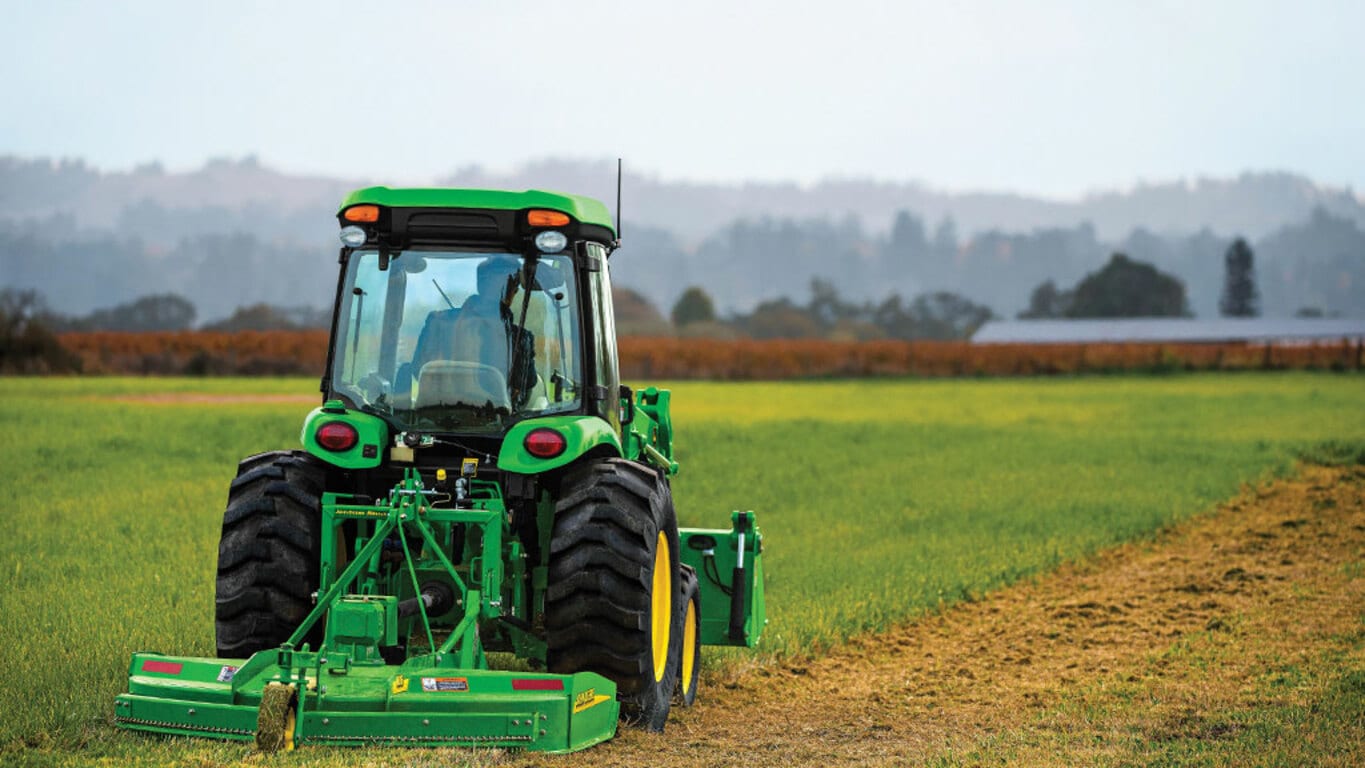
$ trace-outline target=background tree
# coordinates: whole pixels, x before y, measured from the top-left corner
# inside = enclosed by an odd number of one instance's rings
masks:
[[[613,285],[612,289],[615,323],[619,336],[671,336],[673,329],[655,306],[642,294],[637,291],[618,285]]]
[[[202,330],[231,332],[242,331],[260,331],[293,330],[299,328],[289,316],[286,310],[266,303],[260,303],[238,308],[230,317],[215,323],[205,325]]]
[[[51,316],[42,297],[36,291],[7,289],[0,289],[0,373],[40,374],[80,371],[80,360],[61,345],[45,321]]]
[[[794,304],[789,298],[783,297],[778,299],[762,302],[756,306],[752,313],[736,318],[735,322],[746,335],[756,339],[820,338],[824,332],[817,319],[807,309]]]
[[[1245,240],[1239,237],[1229,247],[1225,256],[1225,268],[1224,285],[1219,307],[1222,315],[1229,317],[1254,317],[1259,315],[1259,292],[1256,285],[1254,266],[1254,256],[1252,250]]]
[[[973,302],[959,295],[944,290],[917,296],[911,304],[909,312],[918,327],[917,338],[940,340],[968,339],[982,325],[994,316],[990,308]]]
[[[1018,314],[1018,319],[1041,319],[1065,317],[1074,297],[1072,292],[1059,290],[1053,281],[1050,279],[1036,286],[1030,297],[1029,308]]]
[[[1066,317],[1081,318],[1136,317],[1183,317],[1190,316],[1185,287],[1179,279],[1159,271],[1152,265],[1131,260],[1124,253],[1114,253],[1105,268],[1088,275],[1077,284],[1071,305],[1066,312]]]
[[[806,309],[823,328],[831,328],[843,321],[855,321],[865,312],[859,305],[844,302],[833,283],[826,279],[817,277],[812,279],[810,286],[811,297],[807,305]]]
[[[692,286],[686,290],[674,305],[671,312],[671,318],[674,325],[680,328],[693,323],[704,322],[713,322],[716,318],[714,304],[710,296],[700,286]]]
[[[84,330],[133,331],[173,331],[190,329],[194,323],[196,312],[194,305],[182,296],[167,293],[147,296],[111,308],[96,310],[86,317],[73,321],[73,327]]]
[[[913,282],[920,275],[926,273],[930,256],[930,248],[923,222],[908,210],[900,210],[895,216],[889,237],[882,249],[881,278],[897,285]]]

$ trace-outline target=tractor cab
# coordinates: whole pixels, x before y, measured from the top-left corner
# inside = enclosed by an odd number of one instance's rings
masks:
[[[574,414],[598,416],[619,431],[618,377],[609,279],[605,263],[615,238],[606,207],[590,199],[550,193],[449,190],[392,190],[380,187],[355,191],[337,214],[342,226],[341,269],[324,394],[349,408],[380,417],[397,433],[454,433],[501,436],[515,423],[540,416]]]

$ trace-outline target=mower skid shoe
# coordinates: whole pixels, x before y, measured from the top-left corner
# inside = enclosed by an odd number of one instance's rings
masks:
[[[277,650],[266,650],[246,661],[136,653],[130,666],[129,692],[115,698],[115,725],[127,729],[240,741],[255,741],[263,699],[270,707],[277,704],[265,693],[268,685],[294,684],[292,744],[500,747],[557,753],[580,750],[614,737],[619,713],[614,682],[590,672],[562,675],[451,668],[431,665],[431,657],[420,657],[399,665],[329,667],[323,658],[309,666],[280,667]]]

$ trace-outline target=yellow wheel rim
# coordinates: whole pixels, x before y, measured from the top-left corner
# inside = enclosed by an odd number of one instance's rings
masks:
[[[696,652],[696,602],[689,599],[685,616],[682,655],[682,688],[684,695],[690,695]]]
[[[296,711],[292,705],[287,711],[285,722],[283,751],[291,751],[295,749],[294,733],[296,726]]]
[[[671,562],[668,542],[664,532],[660,532],[657,538],[655,559],[652,578],[651,611],[651,624],[652,654],[654,678],[656,682],[662,681],[667,670],[670,629],[672,612],[671,601],[672,586],[671,581]]]

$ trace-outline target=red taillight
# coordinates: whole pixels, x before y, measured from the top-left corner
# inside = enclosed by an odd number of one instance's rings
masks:
[[[335,421],[326,423],[320,426],[315,434],[318,444],[329,451],[338,452],[346,451],[354,447],[358,441],[358,431],[348,423]]]
[[[538,428],[530,432],[525,438],[524,445],[529,453],[539,458],[552,458],[558,456],[564,452],[567,446],[565,438],[557,431],[547,428]]]

